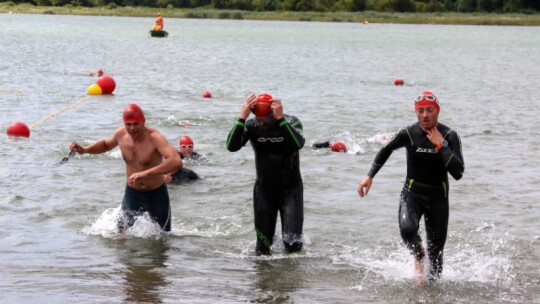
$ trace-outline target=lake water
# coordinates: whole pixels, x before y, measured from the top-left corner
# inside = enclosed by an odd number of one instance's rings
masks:
[[[540,303],[540,202],[538,102],[540,71],[540,27],[507,27],[283,22],[165,19],[168,38],[151,38],[148,33],[154,18],[97,17],[0,14],[0,128],[4,135],[10,122],[21,121],[32,127],[30,139],[0,137],[0,299],[2,303],[488,303]],[[397,218],[399,193],[406,173],[405,150],[397,150],[376,177],[369,196],[361,199],[355,190],[387,136],[415,120],[412,99],[423,90],[432,90],[441,100],[440,121],[455,129],[461,136],[466,170],[462,181],[450,180],[450,219],[443,277],[438,283],[413,284],[413,261],[400,239]],[[251,194],[255,175],[253,151],[249,145],[235,154],[225,150],[226,137],[240,111],[243,100],[251,92],[268,92],[283,100],[285,112],[301,118],[307,143],[300,153],[305,195],[305,248],[300,254],[285,255],[278,235],[271,257],[256,257]],[[123,242],[116,239],[115,220],[125,187],[125,167],[118,149],[102,155],[78,155],[59,167],[58,162],[67,155],[70,141],[88,144],[108,136],[122,123],[121,110],[132,101],[144,108],[148,125],[158,128],[176,147],[181,135],[189,135],[195,140],[195,150],[207,157],[208,163],[184,163],[204,179],[191,184],[169,187],[173,216],[171,233],[163,236],[149,220],[141,219]],[[99,67],[115,79],[117,86],[113,96],[87,96],[86,89],[97,80],[84,74]],[[350,148],[347,154],[310,149],[315,140],[344,140]],[[405,86],[394,86],[394,78],[404,79]],[[212,99],[201,98],[205,90],[212,92]]]

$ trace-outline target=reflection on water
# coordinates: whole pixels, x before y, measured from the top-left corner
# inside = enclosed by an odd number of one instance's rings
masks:
[[[254,262],[254,268],[256,276],[254,283],[255,296],[250,301],[254,303],[290,303],[291,299],[290,293],[302,288],[305,278],[305,274],[302,270],[301,265],[301,260],[295,258],[263,259],[257,258]]]
[[[148,303],[161,303],[163,299],[161,292],[169,282],[163,274],[163,269],[165,268],[168,257],[169,244],[167,239],[162,238],[154,239],[135,238],[124,240],[118,242],[118,253],[119,262],[125,265],[124,282],[123,282],[125,301],[129,302]]]

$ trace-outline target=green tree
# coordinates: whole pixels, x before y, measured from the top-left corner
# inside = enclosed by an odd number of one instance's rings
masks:
[[[462,12],[466,13],[473,12],[476,6],[476,1],[474,0],[458,0],[457,3],[456,9],[458,12]]]

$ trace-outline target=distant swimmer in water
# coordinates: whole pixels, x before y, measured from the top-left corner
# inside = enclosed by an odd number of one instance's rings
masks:
[[[201,161],[205,159],[202,155],[194,151],[194,143],[190,136],[182,136],[180,140],[180,149],[176,151],[178,151],[178,153],[183,160],[188,160]],[[199,177],[194,171],[184,167],[181,168],[181,169],[175,172],[166,175],[165,179],[167,183],[176,184],[180,184],[191,181],[198,180]]]
[[[104,73],[102,69],[97,69],[99,70],[91,71],[87,74],[90,76],[95,76],[99,77],[103,76]]]
[[[256,240],[256,255],[269,255],[273,241],[278,213],[280,214],[282,227],[282,238],[285,249],[288,253],[301,251],[303,244],[303,237],[302,233],[304,216],[303,209],[303,184],[300,169],[299,151],[304,145],[305,141],[301,122],[297,117],[284,114],[281,100],[274,98],[268,94],[256,95],[252,93],[246,98],[241,110],[240,114],[227,138],[226,147],[229,151],[234,152],[239,151],[249,140],[255,154],[256,178],[253,194]],[[255,117],[246,121],[251,112],[255,113]]]
[[[177,170],[182,167],[182,161],[175,149],[160,132],[153,128],[145,126],[145,117],[141,108],[135,104],[129,104],[123,111],[124,126],[117,128],[111,136],[86,147],[71,142],[70,149],[80,153],[99,154],[109,151],[118,146],[126,165],[126,172],[127,182],[121,207],[123,215],[119,222],[119,228],[121,233],[134,224],[136,216],[146,212],[157,222],[164,231],[171,231],[171,211],[169,197],[163,174]]]
[[[443,252],[447,236],[449,212],[449,193],[448,172],[456,180],[462,179],[464,171],[464,164],[460,139],[457,132],[438,122],[438,117],[440,110],[438,99],[432,92],[424,91],[415,100],[415,110],[418,122],[400,129],[378,153],[375,158],[368,174],[359,184],[357,190],[361,197],[367,195],[371,187],[373,178],[386,162],[394,150],[405,146],[407,153],[407,175],[401,194],[399,208],[399,226],[402,239],[415,258],[416,280],[420,282],[424,280],[424,268],[423,263],[426,251],[423,247],[421,238],[418,233],[420,220],[423,215],[427,237],[427,252],[431,265],[429,278],[432,280],[440,278],[443,268]]]
[[[340,152],[347,153],[347,148],[346,144],[342,141],[336,141],[332,142],[328,141],[323,141],[325,142],[315,142],[312,146],[313,149],[321,149],[330,148],[331,151],[336,152]]]
[[[164,21],[162,16],[158,11],[155,23],[153,27],[152,26],[152,31],[162,31],[164,28]]]

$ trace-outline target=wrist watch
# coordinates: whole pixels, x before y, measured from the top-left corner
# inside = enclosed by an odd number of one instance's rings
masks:
[[[442,149],[448,146],[448,142],[447,141],[443,139],[440,144],[436,145],[435,149],[437,152]]]

